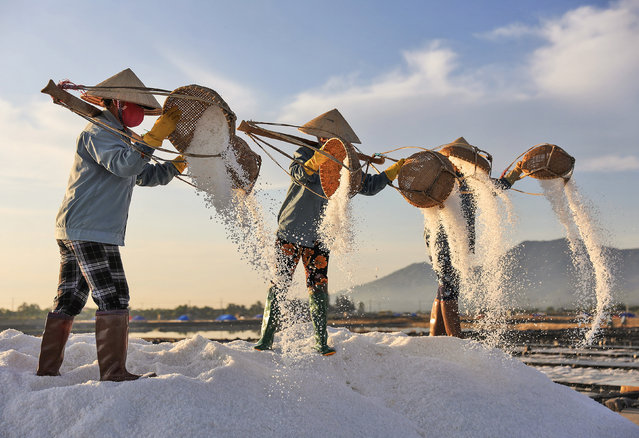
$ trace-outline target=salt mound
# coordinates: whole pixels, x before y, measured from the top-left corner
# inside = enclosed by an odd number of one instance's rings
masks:
[[[336,345],[337,354],[328,358],[312,353],[312,340],[300,339],[293,354],[282,354],[278,334],[274,352],[257,352],[245,341],[222,344],[197,336],[175,343],[152,344],[136,339],[130,340],[128,367],[131,372],[155,371],[160,377],[124,383],[99,382],[94,337],[90,334],[71,335],[60,377],[35,377],[40,339],[11,329],[0,333],[0,437],[80,436],[89,435],[99,437],[157,436],[217,437],[221,436],[312,437],[426,437],[539,437],[558,436],[593,437],[638,437],[638,426],[585,396],[553,382],[539,372],[496,350],[488,349],[472,341],[446,337],[410,337],[400,334],[354,334],[344,329],[329,329],[331,345]]]

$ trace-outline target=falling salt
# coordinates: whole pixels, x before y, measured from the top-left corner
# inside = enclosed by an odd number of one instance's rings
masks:
[[[587,283],[589,274],[586,270],[591,269],[591,276],[594,276],[594,297],[596,301],[595,312],[590,328],[584,337],[583,344],[587,345],[591,344],[607,314],[608,308],[612,302],[613,275],[611,268],[611,261],[603,243],[605,232],[595,219],[596,212],[594,208],[579,192],[577,186],[572,179],[565,183],[562,179],[541,180],[542,187],[560,221],[565,228],[575,266],[578,271],[579,285],[583,288]],[[585,289],[578,293],[583,298],[589,290]]]
[[[342,168],[340,174],[340,185],[327,202],[318,224],[318,234],[322,246],[329,251],[333,266],[337,266],[353,284],[352,273],[347,255],[353,252],[355,247],[355,223],[351,206],[350,189],[350,175],[348,169]],[[313,331],[312,326],[308,321],[308,311],[299,300],[293,299],[284,295],[280,300],[282,311],[282,325],[284,329],[279,334],[279,346],[283,356],[290,366],[301,367],[306,361],[303,356],[311,351],[314,341],[312,335]],[[298,350],[301,340],[307,340],[307,348],[303,351]],[[348,160],[345,164],[349,166]]]
[[[448,238],[453,266],[458,270],[460,278],[460,300],[467,312],[476,316],[483,316],[478,321],[478,330],[482,332],[485,344],[494,346],[501,342],[507,327],[506,315],[511,307],[512,293],[506,286],[513,259],[506,256],[512,245],[511,231],[515,228],[516,216],[508,195],[497,189],[487,173],[477,169],[473,164],[451,157],[453,163],[465,177],[465,182],[475,201],[475,211],[476,225],[474,255],[469,246],[467,224],[461,208],[461,194],[457,186],[444,203],[444,208],[434,208],[422,209],[425,227],[430,237],[429,246],[434,269],[441,274],[442,267],[437,264],[436,230],[442,225]]]
[[[473,283],[474,287],[466,290],[462,297],[465,305],[471,312],[481,313],[483,317],[479,320],[478,328],[484,335],[486,344],[494,346],[502,341],[507,328],[507,314],[512,307],[512,291],[508,286],[508,277],[514,258],[508,256],[508,252],[513,245],[512,236],[515,227],[516,217],[512,204],[504,191],[496,188],[488,173],[476,168],[473,164],[451,157],[453,163],[465,177],[465,181],[474,198],[476,205],[475,215],[476,221],[475,262],[478,266]]]
[[[350,189],[350,170],[344,167],[340,171],[340,184],[335,192],[329,199],[324,210],[320,224],[318,229],[321,241],[332,254],[341,256],[352,252],[355,243],[353,214],[351,206],[351,199],[349,195]]]
[[[189,157],[189,173],[198,191],[203,194],[207,207],[216,209],[215,219],[223,224],[229,240],[236,244],[241,257],[248,261],[265,279],[273,277],[270,273],[274,265],[274,254],[272,240],[273,232],[265,224],[262,207],[257,198],[258,194],[256,188],[247,194],[244,190],[233,188],[229,169],[234,171],[241,183],[248,183],[248,177],[238,162],[238,158],[230,144],[230,135],[226,118],[219,107],[211,106],[203,113],[198,121],[193,137],[188,149],[189,153],[218,156],[209,158]]]

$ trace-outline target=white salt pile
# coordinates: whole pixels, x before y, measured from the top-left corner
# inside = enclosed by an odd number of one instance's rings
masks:
[[[222,155],[218,157],[208,158],[189,157],[188,172],[198,190],[204,197],[207,207],[213,207],[216,211],[215,219],[223,224],[229,239],[236,244],[241,257],[248,261],[265,279],[270,279],[273,262],[273,231],[266,226],[262,207],[257,198],[257,188],[248,193],[242,190],[233,188],[229,169],[233,170],[240,180],[248,181],[248,177],[239,163],[234,150],[230,145],[230,136],[227,122],[221,109],[216,106],[211,106],[200,117],[188,149],[189,153],[212,155]]]
[[[583,309],[594,310],[595,314],[590,328],[586,334],[583,341],[586,345],[592,343],[600,327],[606,316],[608,308],[612,302],[613,277],[611,268],[612,264],[606,251],[604,240],[606,233],[596,219],[596,212],[593,206],[580,194],[572,178],[565,185],[562,179],[540,180],[546,197],[552,205],[553,210],[565,229],[578,279],[576,297]],[[592,304],[594,300],[594,309]]]
[[[472,341],[446,337],[410,337],[400,334],[354,334],[344,329],[329,329],[329,343],[336,346],[337,354],[328,358],[312,353],[312,339],[297,340],[294,360],[281,352],[277,341],[274,353],[254,351],[251,344],[243,341],[221,344],[196,336],[177,343],[152,344],[139,340],[130,341],[128,367],[133,372],[155,371],[159,377],[123,383],[99,382],[94,337],[90,334],[70,336],[60,377],[39,377],[35,375],[40,339],[10,329],[0,333],[0,437],[19,438],[54,436],[128,437],[132,436],[197,437],[261,436],[266,437],[462,437],[639,437],[639,426],[565,386],[555,384],[543,374],[496,350],[488,349]]]

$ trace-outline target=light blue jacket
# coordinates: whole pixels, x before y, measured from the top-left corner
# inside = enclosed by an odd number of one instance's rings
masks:
[[[107,129],[90,122],[78,137],[77,148],[65,195],[56,219],[55,238],[60,239],[90,241],[123,246],[130,202],[134,185],[149,186],[164,185],[170,182],[178,172],[174,165],[169,162],[152,165],[149,161],[154,149],[138,143],[135,145],[144,155],[132,147],[130,141],[124,136],[120,137]],[[124,131],[124,127],[112,113],[104,111],[97,119],[120,131]]]
[[[319,240],[318,228],[322,213],[328,201],[294,182],[298,181],[315,192],[325,196],[321,186],[319,174],[315,173],[308,175],[301,164],[310,159],[314,153],[312,149],[305,147],[300,147],[296,152],[289,168],[293,182],[290,185],[283,204],[278,215],[278,227],[277,236],[286,241],[302,246],[311,247]],[[376,175],[363,174],[363,184],[358,194],[371,196],[377,194],[391,182],[384,172]]]

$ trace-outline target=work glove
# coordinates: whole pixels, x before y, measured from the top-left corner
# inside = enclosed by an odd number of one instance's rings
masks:
[[[188,163],[183,155],[179,155],[179,156],[172,160],[171,162],[179,172],[180,174],[184,172],[188,165]]]
[[[506,174],[506,170],[497,181],[499,185],[503,186],[506,189],[510,189],[515,182],[521,179],[521,175],[523,171],[522,166],[522,161],[516,162],[516,166]]]
[[[152,129],[142,137],[145,143],[153,147],[160,147],[165,139],[175,130],[177,123],[180,119],[181,115],[181,110],[177,107],[173,107],[157,119]]]
[[[403,158],[398,161],[387,168],[384,172],[390,181],[394,181],[397,177],[399,173],[401,168],[404,165],[405,159]]]
[[[319,169],[320,165],[327,161],[329,158],[321,153],[316,151],[312,157],[304,163],[305,168],[304,169],[307,174],[311,175]],[[320,150],[324,150],[324,146],[321,147]]]

